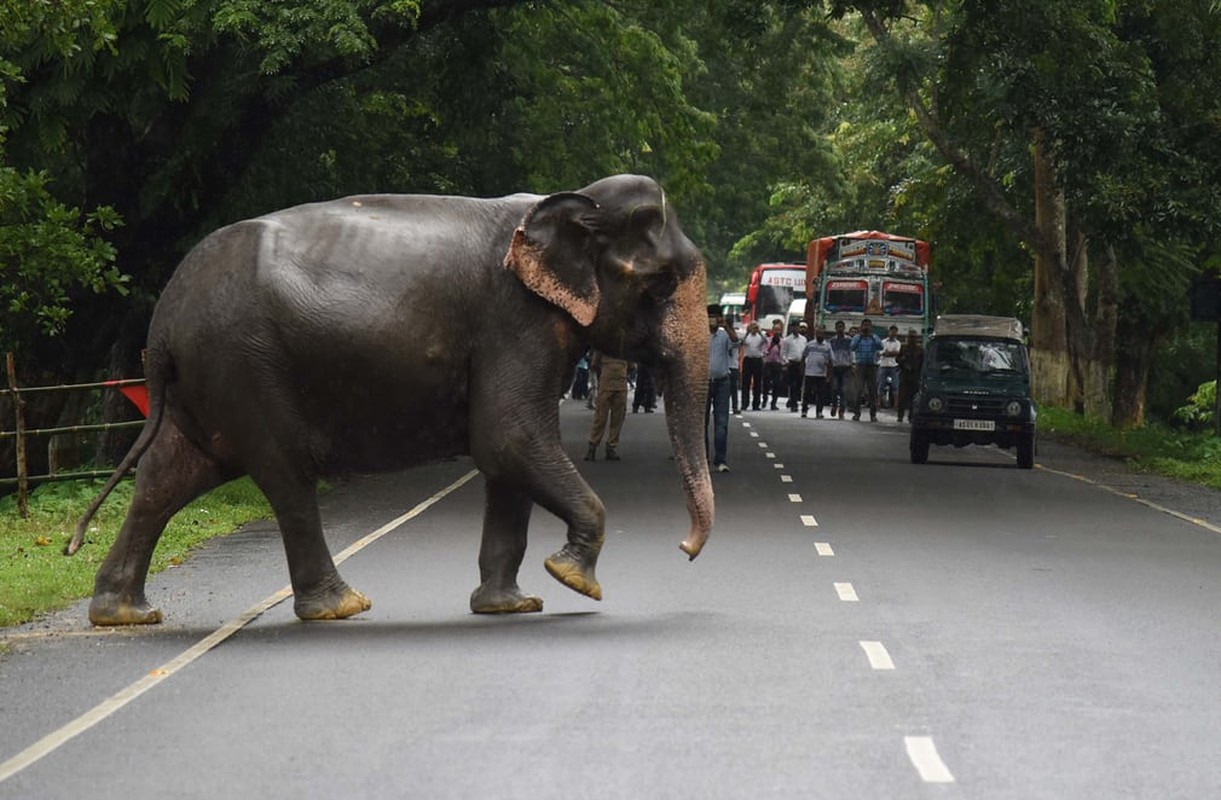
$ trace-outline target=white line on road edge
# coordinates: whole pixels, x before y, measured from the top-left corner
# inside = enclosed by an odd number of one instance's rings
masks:
[[[909,758],[919,773],[923,781],[927,783],[954,783],[954,778],[938,754],[933,740],[929,737],[910,737],[905,737],[905,745]]]
[[[834,557],[833,549],[829,543],[821,542],[816,542],[815,545],[816,551],[820,557]]]
[[[834,587],[840,600],[846,602],[858,602],[859,599],[852,584],[847,582],[842,583],[836,582]]]
[[[803,525],[807,527],[818,527],[818,523],[813,515],[801,515],[800,519]]]
[[[47,735],[0,765],[0,783],[35,763],[75,737],[89,730],[146,692],[200,658],[272,608],[292,596],[291,586],[287,586],[246,610],[170,661],[152,670],[143,677],[70,722]],[[474,478],[479,473],[474,469],[404,514],[354,543],[333,558],[337,566],[353,555],[421,513]]]
[[[1221,528],[1205,520],[1160,505],[1131,493],[1123,491],[1081,475],[1058,470],[1039,464],[1038,469],[1054,474],[1083,482],[1124,498],[1132,500],[1156,511],[1167,514],[1181,520],[1198,526],[1215,533],[1221,534]]]
[[[881,642],[873,641],[860,641],[859,644],[865,652],[873,670],[894,670],[895,666],[888,652],[885,647]]]

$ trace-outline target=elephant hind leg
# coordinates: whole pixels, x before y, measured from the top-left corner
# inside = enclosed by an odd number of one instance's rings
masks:
[[[523,594],[517,583],[518,572],[526,551],[528,526],[533,504],[529,496],[513,489],[499,481],[488,478],[486,484],[486,503],[479,563],[481,583],[470,596],[471,612],[485,614],[541,612],[543,605],[542,598]]]
[[[97,626],[159,623],[162,619],[161,611],[149,604],[145,595],[145,582],[155,547],[171,517],[195,498],[237,476],[235,471],[224,469],[209,455],[200,450],[186,438],[170,419],[165,419],[156,437],[138,463],[132,502],[114,543],[96,574],[93,598],[88,611],[90,621]]]
[[[299,470],[283,465],[293,460],[272,458],[281,465],[274,468],[265,467],[251,477],[269,499],[280,528],[294,594],[294,612],[301,620],[330,620],[346,618],[370,609],[373,604],[365,595],[353,589],[340,577],[325,541],[317,499],[316,481],[311,477],[301,474]],[[261,460],[265,466],[269,460]]]

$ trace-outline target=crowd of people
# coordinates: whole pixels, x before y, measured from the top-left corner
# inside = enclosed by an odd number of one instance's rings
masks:
[[[705,440],[711,425],[712,441],[709,455],[713,470],[727,473],[728,417],[748,411],[778,410],[782,397],[787,410],[807,418],[812,407],[816,419],[844,419],[848,410],[857,421],[866,407],[871,421],[876,421],[879,406],[895,408],[899,423],[909,416],[924,356],[920,332],[909,329],[905,342],[900,340],[897,326],[890,325],[884,338],[873,331],[872,319],[864,318],[859,327],[847,330],[844,321],[836,322],[833,335],[818,327],[811,337],[808,322],[793,322],[786,333],[780,319],[765,333],[755,321],[750,322],[741,336],[718,304],[707,306],[709,326],[709,388],[705,416]],[[594,461],[605,436],[605,460],[619,461],[618,446],[630,391],[634,390],[632,412],[653,412],[661,392],[648,368],[599,353],[588,353],[580,360],[569,395],[595,411],[585,459]]]

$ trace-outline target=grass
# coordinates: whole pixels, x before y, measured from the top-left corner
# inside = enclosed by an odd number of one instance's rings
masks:
[[[127,480],[119,485],[99,510],[88,528],[84,546],[71,558],[62,554],[83,512],[98,492],[103,482],[92,480],[44,484],[29,495],[30,519],[21,518],[14,495],[0,499],[0,628],[21,624],[90,596],[95,572],[111,546],[124,517],[132,495],[133,481]],[[271,509],[261,493],[247,477],[222,486],[201,497],[174,516],[157,545],[150,574],[183,562],[192,548],[210,538],[232,532],[246,522],[271,517]]]
[[[1040,407],[1038,422],[1040,434],[1102,454],[1123,458],[1135,469],[1183,480],[1221,490],[1221,439],[1210,434],[1186,432],[1155,423],[1131,430],[1117,430],[1098,418],[1079,416],[1063,409]]]

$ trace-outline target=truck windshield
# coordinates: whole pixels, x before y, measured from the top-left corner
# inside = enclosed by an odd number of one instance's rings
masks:
[[[934,338],[930,343],[926,359],[927,367],[941,374],[971,374],[975,375],[1004,374],[1027,374],[1028,368],[1024,346],[1020,343],[1001,340],[983,339]]]
[[[889,282],[884,282],[882,305],[884,313],[888,315],[922,315],[924,310],[924,299],[922,286],[918,284]]]
[[[838,312],[863,312],[866,308],[868,284],[865,280],[835,280],[827,283],[825,301],[826,310],[833,313]]]

